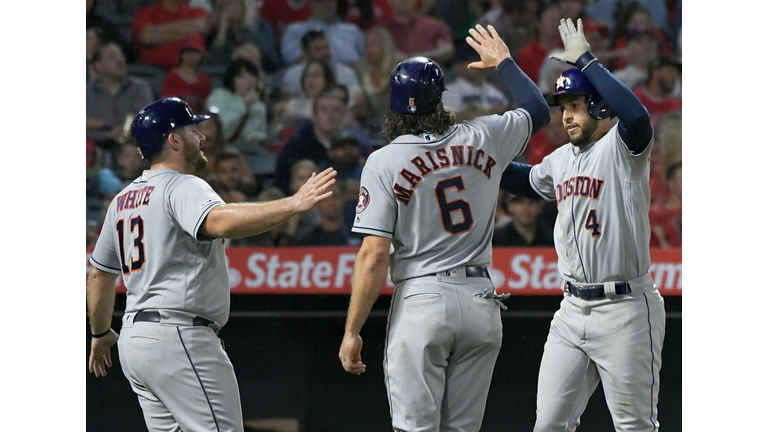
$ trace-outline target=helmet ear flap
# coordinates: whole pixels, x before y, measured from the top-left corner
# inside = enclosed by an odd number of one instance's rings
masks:
[[[595,99],[593,96],[589,96],[589,99],[587,103],[588,112],[590,116],[598,120],[606,119],[612,116],[612,112],[605,102],[605,101],[601,99],[595,103]]]

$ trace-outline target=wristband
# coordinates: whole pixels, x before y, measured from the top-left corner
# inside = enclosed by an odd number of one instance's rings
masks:
[[[94,338],[100,338],[106,335],[112,331],[111,327],[104,332],[99,334],[93,335],[95,334],[91,333],[91,337]]]
[[[589,51],[587,51],[578,58],[574,64],[577,67],[583,72],[590,65],[598,59]]]

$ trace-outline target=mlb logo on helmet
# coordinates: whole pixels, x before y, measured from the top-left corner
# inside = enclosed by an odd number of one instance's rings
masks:
[[[414,98],[409,98],[409,102],[408,111],[412,113],[415,113],[417,109]]]

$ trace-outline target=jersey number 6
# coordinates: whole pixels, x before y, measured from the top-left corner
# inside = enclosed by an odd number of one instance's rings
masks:
[[[145,261],[145,254],[143,240],[143,219],[140,217],[130,219],[130,231],[134,233],[133,240],[133,246],[137,251],[137,255],[136,259],[132,260],[129,267],[126,261],[124,241],[125,227],[125,220],[123,219],[119,220],[116,225],[118,235],[119,249],[121,260],[122,271],[124,275],[128,275],[130,273],[141,269]]]
[[[469,231],[473,223],[473,220],[469,203],[462,199],[452,201],[448,202],[445,194],[447,189],[455,188],[459,191],[465,191],[463,179],[461,175],[440,181],[436,186],[435,191],[438,204],[440,208],[442,221],[444,229],[453,235]],[[451,214],[459,210],[463,216],[463,220],[457,224],[453,223]]]

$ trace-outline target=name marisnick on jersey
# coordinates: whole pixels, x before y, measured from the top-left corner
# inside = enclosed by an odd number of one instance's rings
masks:
[[[579,196],[586,197],[598,200],[605,182],[604,180],[592,178],[588,176],[574,176],[560,184],[555,185],[555,189],[556,201],[558,205],[564,200],[571,196]]]
[[[448,167],[465,166],[474,168],[482,172],[490,180],[493,167],[497,165],[496,160],[490,155],[486,155],[483,149],[477,149],[473,146],[454,145],[436,149],[434,154],[429,150],[424,152],[423,156],[417,156],[410,160],[411,165],[401,169],[399,173],[408,186],[403,186],[398,181],[394,183],[393,188],[397,200],[406,205],[410,202],[413,192],[423,178],[432,173]]]

